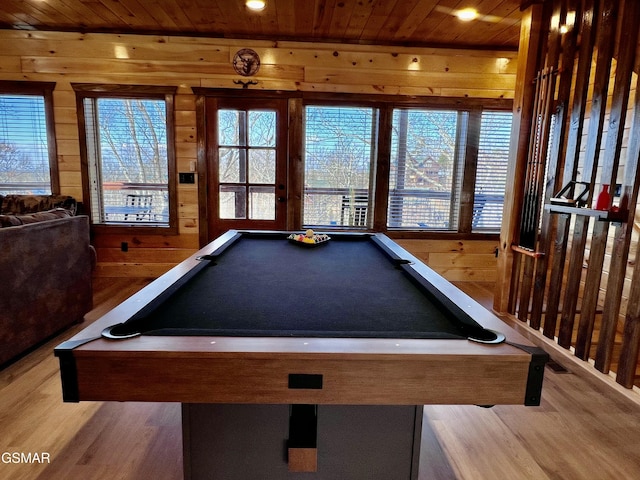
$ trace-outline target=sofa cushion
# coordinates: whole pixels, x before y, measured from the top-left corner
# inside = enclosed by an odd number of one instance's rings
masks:
[[[72,216],[68,210],[61,208],[58,208],[47,211],[34,213],[23,215],[0,215],[0,227],[8,227],[34,223],[61,218],[64,218]]]
[[[61,208],[58,208],[47,211],[45,211],[22,215],[15,215],[23,224],[34,223],[49,220],[53,220],[59,218],[63,218],[67,217],[72,216],[68,210]]]
[[[0,215],[0,227],[8,227],[22,225],[22,222],[14,215]]]
[[[76,215],[77,204],[76,200],[71,196],[59,195],[5,195],[0,204],[0,214],[27,214],[50,210],[54,208],[63,208],[70,211],[72,215]]]

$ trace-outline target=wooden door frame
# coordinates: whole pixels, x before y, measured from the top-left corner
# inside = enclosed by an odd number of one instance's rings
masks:
[[[209,191],[215,181],[215,174],[210,167],[209,159],[217,156],[216,143],[208,140],[215,138],[217,125],[214,117],[213,121],[207,119],[207,104],[211,109],[211,101],[215,102],[215,110],[217,111],[217,99],[228,100],[236,100],[242,103],[255,101],[267,104],[277,110],[279,116],[285,116],[282,120],[278,119],[279,125],[285,125],[285,128],[278,132],[278,143],[280,150],[277,162],[282,162],[284,170],[283,175],[284,193],[286,205],[282,220],[285,229],[291,228],[291,211],[293,207],[290,203],[292,188],[296,182],[291,179],[289,164],[290,152],[290,142],[288,130],[289,107],[287,101],[290,96],[281,92],[269,91],[255,91],[231,89],[218,89],[193,87],[192,89],[197,96],[196,102],[197,128],[197,150],[199,241],[201,247],[207,244],[217,233],[213,224],[216,215],[209,203]]]

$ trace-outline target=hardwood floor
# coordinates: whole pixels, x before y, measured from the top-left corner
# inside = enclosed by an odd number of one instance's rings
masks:
[[[640,395],[632,394],[626,396],[581,371],[556,373],[547,368],[541,407],[498,406],[488,409],[470,406],[426,406],[425,412],[420,480],[478,479],[482,480],[555,479],[570,480],[640,478]],[[169,480],[182,478],[182,454],[179,404],[86,402],[73,404],[62,403],[57,360],[52,353],[53,347],[84,327],[80,325],[65,332],[0,372],[0,478],[4,480],[33,479],[96,480],[100,479]],[[90,322],[142,287],[146,280],[123,278],[97,278],[95,284],[95,308],[86,318]],[[8,463],[6,452],[48,454],[49,463]],[[467,290],[484,303],[483,296],[491,290],[480,283]]]

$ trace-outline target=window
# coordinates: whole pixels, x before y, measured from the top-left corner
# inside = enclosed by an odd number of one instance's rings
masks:
[[[307,105],[305,110],[304,185],[303,225],[365,229],[374,227],[374,212],[377,228],[393,230],[498,233],[501,227],[511,128],[512,112],[483,109],[481,103],[462,108],[429,108],[416,105],[398,107],[381,102],[374,107],[329,106]],[[386,158],[378,157],[378,152],[389,152]],[[376,198],[375,184],[383,192]],[[388,122],[388,132],[381,131]]]
[[[372,171],[376,141],[375,136],[377,117],[376,110],[371,108],[346,107],[307,106],[305,112],[305,162],[304,185],[303,225],[320,225],[343,226],[359,228],[367,228],[370,224],[370,215]]]
[[[473,231],[499,231],[501,227],[505,189],[506,185],[512,117],[512,112],[483,111],[481,121],[480,138],[478,151],[474,199],[474,209],[472,227]]]
[[[142,87],[139,94],[124,93],[118,94],[117,89],[111,89],[109,95],[92,91],[91,86],[75,86],[81,101],[81,128],[84,132],[84,152],[86,158],[91,217],[94,224],[113,226],[144,227],[166,227],[175,226],[175,184],[175,163],[173,141],[173,97],[164,88]]]
[[[275,203],[276,185],[276,111],[242,110],[232,110],[222,109],[218,111],[219,199],[219,219],[274,220],[276,212]]]
[[[50,194],[59,191],[58,183],[55,142],[49,139],[55,138],[53,131],[53,119],[51,113],[53,84],[34,82],[0,82],[0,194]]]
[[[395,109],[393,115],[391,159],[389,185],[388,228],[457,230],[458,209],[456,201],[459,196],[457,173],[461,170],[457,144],[459,114],[455,111],[421,110]]]

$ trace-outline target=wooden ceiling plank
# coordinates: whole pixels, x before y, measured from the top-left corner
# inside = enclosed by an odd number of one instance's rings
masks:
[[[443,44],[442,38],[445,32],[449,29],[454,29],[457,24],[458,20],[454,18],[453,13],[460,3],[461,0],[440,0],[432,12],[422,23],[415,32],[415,35],[431,40],[435,44]]]
[[[295,35],[296,31],[296,19],[303,13],[298,11],[301,8],[297,9],[295,0],[280,0],[274,4],[276,20],[276,31],[280,32],[287,37],[291,37]]]
[[[130,32],[135,27],[140,27],[144,23],[135,17],[134,13],[127,7],[128,2],[124,0],[120,1],[116,0],[98,0],[105,8],[113,13],[121,23],[120,27],[122,27],[121,31],[129,30]],[[117,24],[113,30],[118,31],[118,27]]]
[[[500,23],[500,28],[496,29],[491,37],[484,40],[487,42],[494,45],[512,45],[517,37],[519,36],[520,24],[520,17],[521,15],[519,9],[502,18],[504,19]]]
[[[194,24],[198,31],[218,37],[224,37],[226,32],[230,31],[231,27],[228,21],[227,14],[225,14],[221,8],[222,4],[224,7],[224,1],[218,2],[214,0],[196,0],[192,1],[180,1],[183,10],[188,17]]]
[[[518,43],[517,37],[519,37],[520,25],[522,14],[517,1],[512,0],[509,2],[504,2],[493,14],[501,17],[505,20],[501,22],[509,26],[488,40],[492,43],[500,43],[509,45]]]
[[[433,46],[502,46],[516,50],[518,40],[518,27],[510,26],[510,22],[519,23],[520,15],[519,9],[511,18],[507,14],[516,10],[520,0],[308,0],[303,3],[297,0],[269,0],[264,11],[250,14],[241,0],[51,0],[39,3],[28,0],[3,0],[0,4],[0,25],[8,28],[141,34],[207,35],[222,38],[249,38],[276,41],[288,40],[359,44]],[[472,28],[461,26],[451,14],[454,9],[474,4],[496,17],[505,18],[488,26]]]
[[[78,25],[78,18],[82,24],[87,27],[96,26],[106,26],[106,22],[100,15],[95,13],[86,7],[82,2],[61,0],[56,0],[50,4],[66,16],[69,20],[69,25],[71,26]]]
[[[22,23],[19,18],[10,13],[0,11],[0,28],[18,28]]]
[[[415,6],[410,14],[405,17],[405,19],[398,28],[394,36],[398,39],[406,39],[411,38],[422,22],[424,22],[432,12],[437,5],[438,0],[420,0]]]
[[[55,0],[46,4],[42,2],[38,4],[38,7],[44,7],[42,12],[46,11],[48,15],[54,15],[59,16],[60,20],[56,21],[67,27],[73,27],[79,24],[85,27],[95,24],[100,24],[99,20],[101,19],[93,14],[89,14],[83,13],[75,7],[69,7],[63,0]]]
[[[109,27],[113,25],[118,25],[121,21],[119,17],[112,11],[105,6],[101,1],[97,0],[67,0],[69,4],[81,4],[83,8],[90,12],[94,15],[105,20],[105,27]]]
[[[373,10],[373,3],[377,0],[362,0],[354,5],[345,33],[345,37],[356,38],[362,38],[362,34],[367,22],[371,15]]]
[[[118,0],[118,3],[123,3],[131,13],[135,23],[152,29],[159,30],[160,26],[156,20],[150,12],[148,8],[149,3],[144,0]]]
[[[411,20],[410,18],[412,14],[421,0],[406,0],[397,2],[391,12],[387,17],[385,22],[381,27],[378,33],[378,38],[384,37],[385,38],[395,38],[398,31],[404,23]]]
[[[276,36],[279,37],[284,34],[278,28],[277,8],[277,3],[267,1],[267,5],[264,10],[256,12],[251,11],[246,7],[244,7],[244,18],[246,18],[245,25],[248,30],[245,34],[249,35],[255,35],[255,32],[276,32]]]
[[[456,17],[456,12],[461,8],[465,8],[470,5],[466,2],[459,2],[454,6],[452,1],[446,5],[441,3],[440,9],[450,17],[448,22],[446,18],[435,28],[434,33],[443,44],[453,44],[457,38],[465,37],[465,43],[473,45],[475,43],[482,44],[488,38],[492,36],[491,29],[496,19],[488,13],[505,0],[481,0],[474,3],[473,7],[477,10],[479,15],[477,19],[467,22],[460,20]],[[444,10],[449,7],[449,12]]]
[[[40,20],[24,12],[20,8],[12,6],[15,2],[9,0],[5,0],[2,5],[3,10],[1,19],[6,16],[8,23],[9,28],[16,28],[33,27],[40,24]]]
[[[150,1],[146,0],[144,4],[149,6],[148,11],[149,14],[163,31],[179,32],[181,30],[193,31],[193,26],[189,21],[186,25],[183,23],[179,23],[176,17],[167,11],[164,7],[169,6],[170,9],[175,10],[175,4],[170,6],[169,2],[154,0]]]
[[[244,35],[252,31],[255,33],[259,33],[258,29],[250,27],[249,24],[251,20],[243,3],[239,2],[231,2],[227,0],[218,0],[216,3],[216,8],[220,13],[220,17],[224,22],[224,31],[237,32]],[[198,0],[202,2],[204,0]]]
[[[71,10],[66,8],[66,6],[57,0],[50,2],[39,2],[32,7],[38,9],[51,18],[53,22],[59,22],[68,25],[74,25],[77,20],[74,20],[77,15]]]
[[[321,0],[317,1],[316,0],[312,33],[313,38],[332,38],[329,36],[331,29],[332,15],[335,8],[336,0]]]
[[[333,9],[332,16],[330,36],[332,38],[345,38],[347,29],[348,29],[351,18],[354,12],[356,1],[352,0],[347,1],[340,1],[336,3],[336,8]]]
[[[36,27],[52,23],[63,22],[69,22],[70,20],[65,17],[60,15],[57,11],[52,12],[52,9],[45,4],[38,4],[37,6],[31,3],[17,0],[2,0],[2,8],[7,10],[10,12],[22,21],[32,26]]]
[[[374,4],[370,15],[365,25],[361,38],[362,40],[373,41],[379,39],[379,33],[387,20],[394,10],[397,3],[400,3],[404,0],[396,0],[387,2],[379,1]]]
[[[307,0],[302,6],[300,2],[295,2],[294,15],[295,28],[294,29],[295,34],[294,37],[301,38],[305,35],[309,35],[313,28],[313,23],[315,8],[315,2],[312,0]],[[316,2],[321,0],[315,0]]]
[[[164,1],[157,1],[156,3],[162,8],[164,12],[172,18],[180,30],[195,31],[195,26],[184,10],[183,7],[184,2]]]

